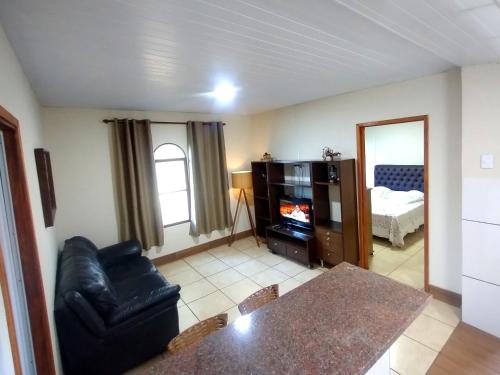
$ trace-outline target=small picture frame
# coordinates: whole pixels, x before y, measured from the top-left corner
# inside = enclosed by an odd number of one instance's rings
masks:
[[[56,209],[56,204],[53,180],[52,171],[49,152],[41,148],[38,148],[34,150],[36,166],[38,175],[41,198],[45,227],[52,227],[54,224]]]

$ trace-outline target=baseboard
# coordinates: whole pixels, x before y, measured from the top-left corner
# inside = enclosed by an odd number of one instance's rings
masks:
[[[436,299],[459,308],[461,308],[462,302],[462,298],[461,294],[460,294],[444,289],[431,285],[429,285],[429,290],[432,296]]]
[[[159,257],[152,260],[156,266],[171,262],[193,255],[227,244],[229,244],[230,236],[226,236],[215,240],[209,241],[205,243],[181,250],[177,252]],[[234,234],[236,240],[237,240],[252,236],[253,235],[252,230],[248,230]]]

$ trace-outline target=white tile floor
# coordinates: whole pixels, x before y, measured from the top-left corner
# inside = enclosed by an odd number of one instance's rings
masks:
[[[389,241],[381,238],[373,237],[373,255],[369,256],[369,269],[375,272],[409,285],[420,290],[424,288],[424,247],[423,230],[419,230],[414,233],[408,234],[405,238],[405,245],[403,248],[393,247]]]
[[[263,244],[259,249],[252,240],[248,238],[234,242],[232,247],[224,246],[158,267],[161,272],[165,274],[169,281],[178,283],[182,286],[179,308],[180,330],[184,330],[199,321],[222,312],[228,312],[230,323],[240,316],[236,305],[249,295],[261,288],[274,283],[280,283],[280,294],[284,294],[327,270],[319,267],[311,270],[306,267],[269,252]],[[410,375],[425,374],[428,369],[460,320],[460,310],[434,299],[431,303],[391,348],[391,374]],[[406,250],[412,255],[406,256],[385,254],[384,262],[376,263],[377,270],[391,277],[397,269],[411,269],[418,263],[417,259],[410,261],[423,249],[418,246],[419,240],[408,241]],[[391,249],[381,246],[375,251],[381,253]],[[154,359],[140,367],[144,369],[156,360]]]
[[[325,271],[325,267],[311,270],[304,266],[269,252],[263,243],[259,249],[253,239],[247,238],[235,242],[232,246],[222,246],[167,264],[158,267],[159,271],[163,273],[170,282],[181,284],[181,298],[179,305],[180,330],[182,331],[198,321],[222,312],[228,312],[230,322],[239,316],[237,304],[254,292],[266,286],[276,283],[280,284],[280,294],[284,294]]]

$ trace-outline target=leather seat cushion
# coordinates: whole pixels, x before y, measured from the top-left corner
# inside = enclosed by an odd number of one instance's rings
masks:
[[[156,271],[154,272],[145,274],[132,278],[124,279],[120,281],[114,282],[114,286],[119,304],[135,299],[141,298],[150,294],[150,292],[156,289],[161,288],[169,284],[163,276],[163,275]]]
[[[180,286],[168,283],[161,273],[157,272],[153,272],[136,277],[132,279],[123,280],[114,284],[118,296],[119,304],[109,316],[108,324],[113,325],[117,324],[136,314],[141,311],[167,299],[174,298],[178,301]]]
[[[108,268],[106,270],[107,275],[113,284],[117,283],[121,281],[134,278],[150,273],[154,273],[156,269],[152,262],[146,257],[139,257]]]

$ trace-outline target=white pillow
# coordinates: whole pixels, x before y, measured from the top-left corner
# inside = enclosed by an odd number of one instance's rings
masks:
[[[404,191],[391,191],[391,192],[387,194],[387,199],[396,204],[403,204],[401,205],[408,204],[423,201],[424,198],[424,194],[418,191],[414,190],[408,192]]]
[[[386,199],[387,195],[392,191],[388,188],[383,186],[376,186],[378,187],[373,187],[371,190],[371,194],[372,200],[375,199]]]
[[[408,203],[414,203],[422,201],[424,201],[424,193],[416,190],[412,190],[408,192],[408,197],[409,197],[411,201]]]

